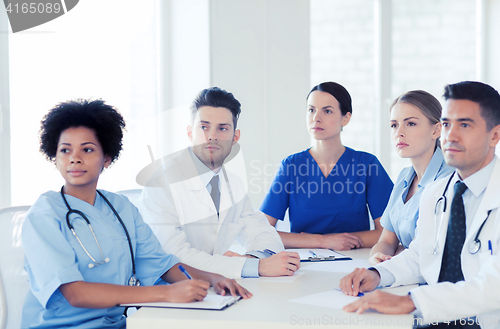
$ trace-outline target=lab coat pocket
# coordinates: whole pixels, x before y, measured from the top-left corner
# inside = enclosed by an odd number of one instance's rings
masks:
[[[495,258],[487,248],[485,248],[485,250],[478,252],[477,256],[478,262],[478,267],[480,267],[491,259],[493,259]]]

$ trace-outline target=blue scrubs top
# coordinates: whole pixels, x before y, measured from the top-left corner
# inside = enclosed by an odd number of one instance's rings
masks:
[[[77,308],[70,305],[58,288],[63,284],[76,281],[96,282],[123,285],[127,285],[132,273],[132,265],[130,251],[125,231],[110,208],[98,194],[94,206],[69,195],[65,195],[71,208],[82,212],[86,215],[92,226],[105,258],[110,258],[109,262],[90,269],[88,265],[93,263],[71,232],[66,223],[67,208],[59,192],[51,191],[43,194],[29,210],[22,231],[22,240],[25,253],[25,268],[28,273],[30,288],[25,300],[23,311],[22,328],[125,328],[124,307],[114,307],[106,309],[95,309]],[[161,282],[159,278],[174,265],[179,262],[175,256],[166,254],[148,225],[144,223],[136,207],[124,196],[102,191],[114,207],[122,219],[130,235],[135,258],[137,277],[145,287]],[[72,214],[69,219],[84,246],[96,261],[101,261],[100,252],[87,224],[80,215]]]
[[[452,173],[454,169],[445,163],[441,149],[437,147],[418,186],[417,192],[405,203],[408,192],[416,173],[413,167],[404,168],[399,175],[396,182],[387,207],[381,219],[381,225],[386,229],[395,233],[403,246],[407,249],[414,238],[415,234],[416,223],[419,216],[419,210],[420,198],[426,186],[439,178],[444,177]]]
[[[308,150],[292,155],[284,159],[261,206],[261,211],[268,215],[283,221],[287,209],[289,209],[289,216],[291,227],[291,232],[296,233],[304,232],[318,234],[352,232],[369,230],[370,226],[367,205],[373,219],[379,218],[382,214],[389,199],[393,184],[387,173],[374,155],[346,147],[345,151],[335,165],[326,179],[319,166],[311,155]]]

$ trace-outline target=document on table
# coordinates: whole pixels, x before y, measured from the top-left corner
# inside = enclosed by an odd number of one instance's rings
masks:
[[[338,309],[342,309],[342,307],[357,300],[359,297],[350,296],[344,295],[341,291],[335,290],[331,290],[333,291],[328,291],[314,294],[290,300],[292,302],[310,305]]]
[[[322,261],[343,260],[347,260],[352,259],[349,257],[334,251],[330,249],[315,249],[305,248],[303,249],[285,249],[285,251],[292,252],[296,252],[299,254],[301,261]]]
[[[370,267],[368,260],[358,259],[343,261],[335,262],[322,262],[303,267],[300,269],[306,270],[321,271],[341,273],[350,273],[357,268],[366,268]]]
[[[208,310],[222,310],[232,305],[242,298],[240,296],[234,297],[230,296],[225,296],[217,295],[211,288],[203,301],[194,302],[188,303],[180,303],[158,302],[142,303],[120,304],[120,306],[139,307],[171,308],[189,309]]]

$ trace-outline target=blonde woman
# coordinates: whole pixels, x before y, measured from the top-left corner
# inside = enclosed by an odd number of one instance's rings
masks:
[[[412,166],[403,169],[397,179],[387,207],[380,222],[384,228],[377,244],[372,248],[369,262],[374,265],[389,259],[409,246],[415,235],[416,222],[419,216],[419,208],[420,198],[426,186],[435,180],[451,173],[454,170],[445,163],[439,143],[441,128],[440,118],[442,109],[438,100],[426,91],[417,90],[407,92],[396,99],[391,106],[390,122],[392,141],[400,157],[410,159]]]

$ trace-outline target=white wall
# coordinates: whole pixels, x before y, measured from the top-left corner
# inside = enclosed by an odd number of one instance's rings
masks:
[[[305,98],[310,88],[309,77],[309,1],[297,0],[211,0],[210,5],[210,84],[231,91],[242,104],[242,113],[238,125],[241,130],[241,138],[240,143],[249,184],[249,195],[255,207],[259,207],[266,193],[281,160],[288,155],[301,151],[309,145],[309,138],[305,124]]]
[[[10,150],[10,108],[9,85],[9,71],[8,48],[8,33],[0,33],[0,119],[0,201],[0,209],[11,205],[11,197],[10,193],[11,187],[11,181]],[[0,31],[8,31],[8,20],[6,11],[0,10]]]
[[[133,135],[125,144],[139,150],[129,157],[125,156],[108,175],[110,182],[123,164],[141,157],[136,167],[149,161],[144,143],[161,140],[169,145],[153,145],[156,158],[186,145],[184,107],[188,104],[199,90],[216,84],[234,93],[244,106],[239,126],[242,132],[241,144],[251,197],[255,207],[259,206],[281,159],[310,146],[304,119],[305,97],[311,86],[323,81],[333,80],[344,84],[353,97],[353,119],[342,134],[344,143],[353,148],[376,153],[375,135],[374,50],[374,1],[362,0],[251,0],[157,0],[159,28],[156,35],[140,41],[141,45],[161,44],[157,59],[141,52],[144,47],[136,48],[130,55],[130,60],[140,65],[131,72],[131,78],[138,81],[157,66],[160,78],[155,85],[149,77],[141,95],[130,100],[130,107],[138,110],[128,125],[146,125],[150,118],[168,112],[164,119],[155,121],[166,138]],[[410,89],[426,89],[440,99],[444,84],[476,77],[475,30],[476,1],[468,0],[392,0],[392,98]],[[1,112],[0,207],[9,203],[10,175],[8,110],[7,38],[13,35],[0,33],[0,98]],[[486,8],[485,81],[500,90],[500,19],[500,0],[476,0],[484,2]],[[392,178],[409,162],[399,158],[391,149]],[[76,19],[77,9],[42,28],[48,30],[63,20]],[[3,31],[8,30],[6,16],[2,10],[0,21]],[[102,43],[103,34],[95,34],[96,41]],[[143,135],[156,133],[145,128]],[[37,34],[38,39],[51,36]],[[138,85],[132,85],[131,90],[137,91]],[[13,163],[24,162],[13,158]],[[125,185],[122,178],[118,185]]]
[[[476,37],[476,2],[469,0],[392,0],[392,77],[391,100],[410,89],[425,89],[443,102],[442,95],[446,84],[466,80],[473,80],[476,76]],[[344,130],[342,138],[345,145],[377,154],[377,148],[375,135],[374,60],[374,1],[356,0],[347,1],[337,0],[311,0],[311,71],[312,83],[332,80],[343,84],[349,91],[353,99],[353,118]],[[497,43],[500,30],[500,22],[492,17],[500,17],[500,8],[493,10],[495,6],[500,7],[500,0],[491,0],[490,21],[489,60],[489,79],[500,79],[500,75],[492,72],[500,72],[500,65],[496,59],[500,58],[500,49]],[[382,146],[391,149],[391,169],[389,173],[394,180],[402,168],[410,165],[408,160],[399,158],[391,144]],[[381,129],[389,129],[388,107],[381,115],[387,115],[387,125]],[[494,87],[500,88],[500,83],[490,80]]]
[[[486,17],[487,24],[486,43],[486,70],[485,82],[491,84],[495,89],[500,90],[500,24],[500,4],[500,0],[488,0],[484,2],[487,4]]]

